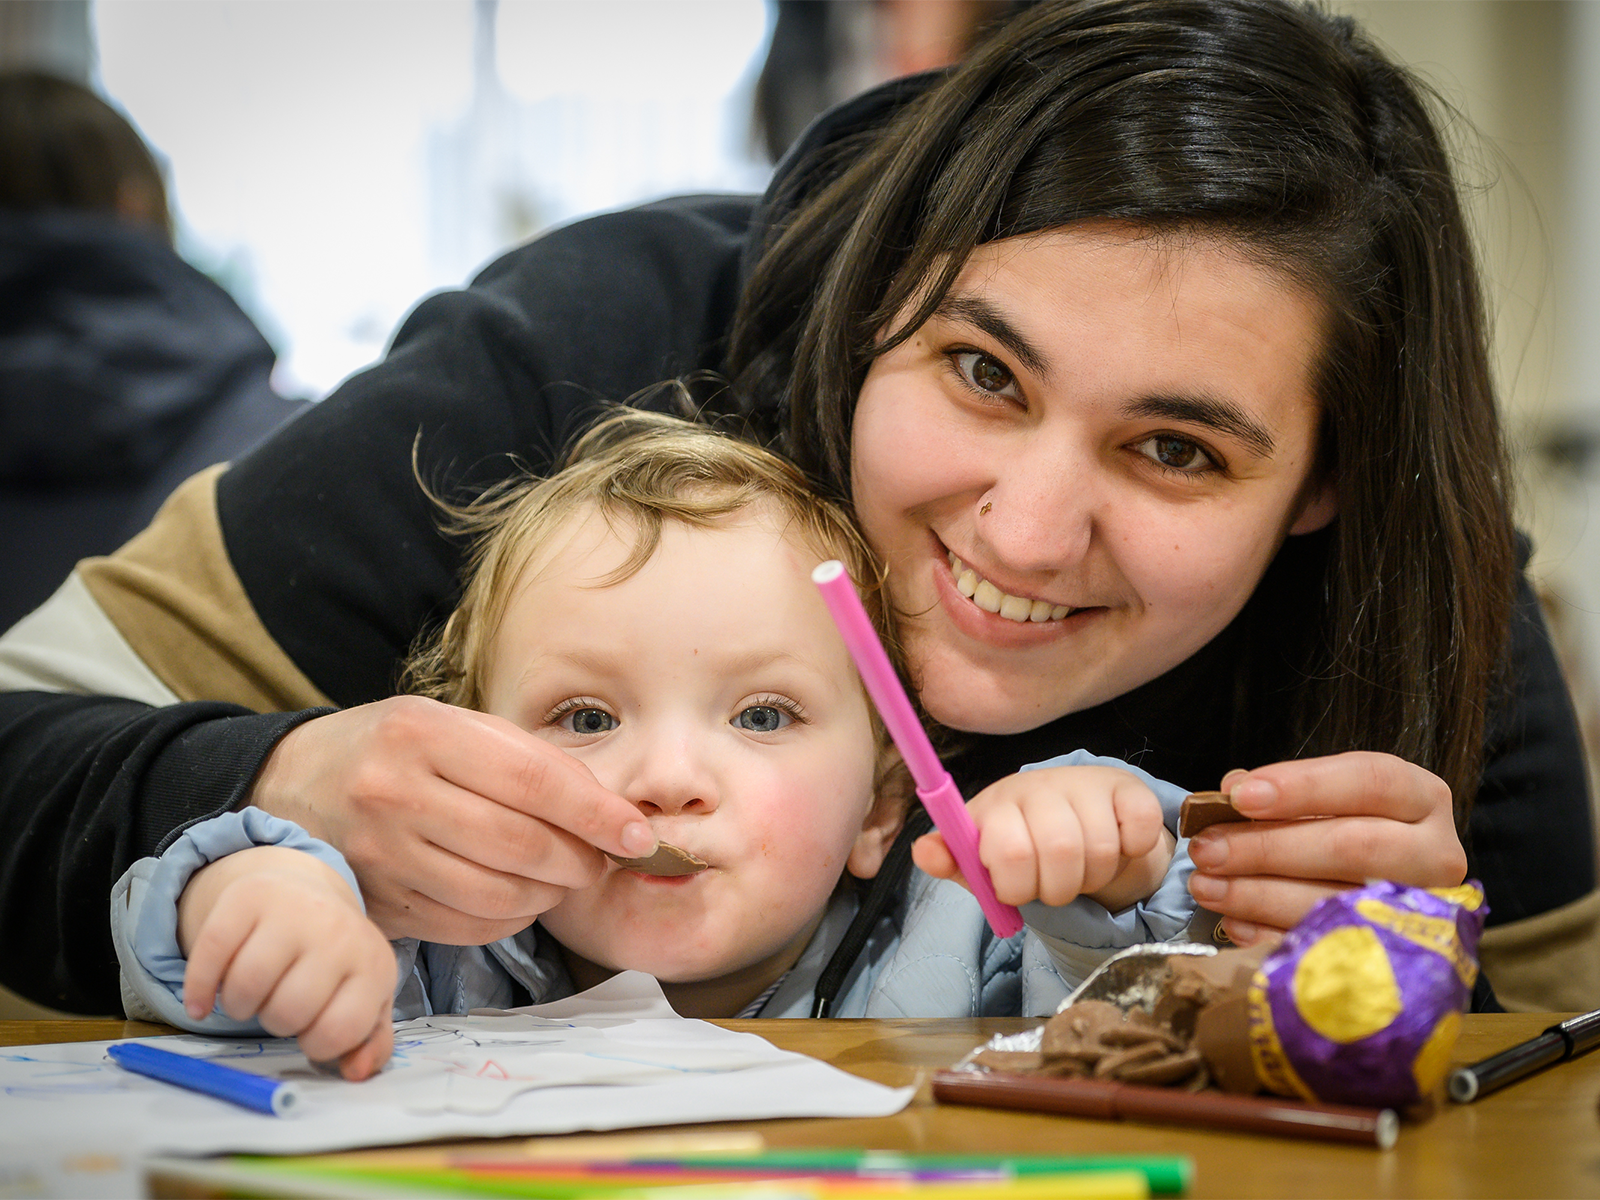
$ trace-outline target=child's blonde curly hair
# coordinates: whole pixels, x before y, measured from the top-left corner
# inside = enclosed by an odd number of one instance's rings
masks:
[[[599,585],[616,584],[640,570],[655,552],[666,520],[704,529],[759,502],[773,506],[786,521],[786,533],[823,559],[841,559],[863,594],[864,603],[897,668],[901,665],[879,564],[846,511],[814,494],[799,469],[774,453],[706,425],[659,413],[623,408],[598,422],[574,445],[558,472],[546,478],[526,477],[500,485],[472,504],[457,507],[439,500],[449,530],[473,538],[461,600],[443,627],[423,637],[402,667],[401,690],[476,710],[482,707],[487,658],[519,577],[555,536],[585,509],[607,522],[613,532],[632,534],[635,543],[627,560]]]

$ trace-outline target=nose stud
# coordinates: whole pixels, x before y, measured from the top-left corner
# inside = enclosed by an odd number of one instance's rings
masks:
[[[980,507],[979,514],[980,516],[987,515],[992,508],[992,502],[986,502]]]

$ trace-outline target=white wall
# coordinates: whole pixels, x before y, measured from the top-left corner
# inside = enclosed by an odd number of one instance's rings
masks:
[[[282,385],[299,394],[322,395],[346,374],[375,359],[405,311],[430,289],[458,285],[489,256],[549,223],[675,191],[761,188],[767,171],[744,151],[747,90],[765,43],[763,0],[478,0],[320,0],[312,4],[266,0],[99,0],[92,9],[103,85],[168,161],[181,226],[180,250],[229,284],[279,348]],[[475,54],[475,31],[491,20],[499,33],[490,55]]]

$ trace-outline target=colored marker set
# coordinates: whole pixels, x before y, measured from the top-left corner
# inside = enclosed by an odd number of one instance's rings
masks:
[[[1181,1195],[1192,1180],[1192,1161],[1179,1157],[1021,1157],[917,1156],[886,1152],[841,1150],[777,1151],[741,1155],[572,1160],[446,1156],[411,1161],[345,1156],[293,1160],[254,1158],[227,1159],[225,1182],[237,1187],[251,1182],[265,1194],[339,1185],[381,1193],[388,1190],[435,1195],[526,1195],[562,1200],[649,1197],[653,1200],[738,1197],[851,1200],[893,1196],[924,1196],[947,1200],[1136,1200],[1154,1195]]]

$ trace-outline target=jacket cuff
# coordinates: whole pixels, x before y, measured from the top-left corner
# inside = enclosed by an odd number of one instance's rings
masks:
[[[361,892],[348,865],[338,850],[306,833],[300,826],[252,807],[196,822],[176,835],[162,855],[136,861],[115,884],[110,905],[113,940],[121,968],[121,988],[128,1019],[156,1020],[194,1031],[227,1035],[265,1035],[256,1020],[236,1021],[217,1009],[198,1023],[187,1014],[181,1001],[186,963],[177,940],[177,901],[193,875],[203,867],[240,850],[263,845],[278,845],[308,853],[336,870],[360,900]]]

